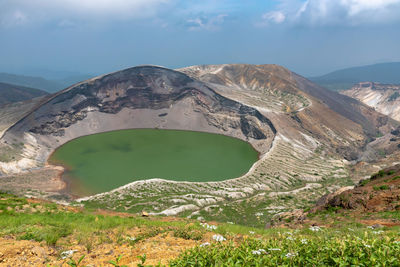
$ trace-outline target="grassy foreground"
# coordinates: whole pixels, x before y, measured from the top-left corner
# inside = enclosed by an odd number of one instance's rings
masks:
[[[24,199],[12,195],[0,193],[0,266],[155,266],[350,266],[400,266],[400,229],[397,227],[373,229],[361,224],[345,224],[332,227],[323,227],[303,225],[297,229],[282,228],[262,229],[230,224],[202,224],[198,222],[182,219],[153,217],[147,218],[107,212],[91,211]]]

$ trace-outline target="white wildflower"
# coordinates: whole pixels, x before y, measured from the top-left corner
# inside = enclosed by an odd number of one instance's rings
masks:
[[[235,223],[231,222],[226,222],[229,224],[233,225]]]
[[[304,244],[308,244],[308,243],[307,239],[301,239],[301,243]]]
[[[267,250],[274,251],[281,251],[281,249],[279,248],[270,248]]]
[[[221,242],[226,240],[227,239],[220,235],[214,235],[212,236],[213,240],[214,240],[218,242]]]
[[[295,239],[291,236],[286,237],[287,240],[289,240],[293,241]]]
[[[137,239],[134,237],[127,237],[126,239],[130,241],[134,241]]]
[[[259,255],[264,254],[267,252],[263,249],[259,249],[257,250],[253,250],[252,253],[254,255]]]
[[[263,216],[263,213],[262,212],[259,212],[255,213],[255,216]]]
[[[378,231],[372,231],[373,234],[378,234],[378,235],[383,233],[385,231],[380,230]]]
[[[200,223],[200,225],[208,230],[213,231],[211,230],[216,230],[217,228],[218,227],[214,225],[210,225],[206,223]]]
[[[322,229],[318,226],[313,226],[309,227],[309,231],[310,230],[314,232],[320,231]]]
[[[371,245],[365,244],[364,245],[365,247],[370,248],[371,248]]]
[[[72,257],[72,255],[76,252],[78,251],[76,250],[66,250],[68,251],[63,251],[61,254],[61,258],[64,259]]]
[[[368,229],[373,229],[375,228],[371,226],[367,226]]]
[[[200,245],[200,247],[203,247],[208,246],[211,244],[208,242],[206,242]]]
[[[296,256],[296,254],[292,253],[288,252],[290,253],[288,253],[285,255],[287,258],[291,258]]]
[[[249,233],[253,235],[254,234],[256,233],[253,231],[249,231]]]

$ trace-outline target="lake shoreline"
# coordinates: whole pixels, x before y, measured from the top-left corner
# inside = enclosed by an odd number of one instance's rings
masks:
[[[242,154],[243,153],[242,149],[246,148],[247,153],[255,153],[254,158],[248,165],[244,170],[237,172],[237,174],[227,178],[221,178],[217,179],[211,178],[206,178],[203,180],[202,176],[197,175],[200,178],[192,178],[195,180],[192,181],[180,178],[175,179],[167,177],[169,175],[156,175],[149,177],[141,179],[130,178],[122,184],[118,184],[118,185],[112,188],[107,188],[101,192],[97,192],[94,190],[90,193],[78,193],[74,190],[73,185],[74,181],[67,177],[66,173],[71,169],[68,165],[55,157],[55,156],[59,149],[64,147],[66,145],[61,146],[52,152],[47,160],[47,164],[55,166],[61,166],[63,170],[59,177],[66,185],[64,191],[70,195],[74,196],[74,198],[79,197],[85,197],[89,195],[94,195],[98,193],[107,192],[114,189],[124,185],[132,182],[139,181],[147,180],[155,178],[159,178],[172,181],[181,182],[195,182],[199,183],[216,182],[228,180],[237,178],[242,176],[249,172],[255,163],[259,161],[260,157],[260,153],[249,143],[241,139],[228,136],[220,134],[216,134],[204,132],[177,130],[175,132],[180,134],[178,136],[174,134],[174,130],[164,130],[168,135],[160,134],[161,129],[135,129],[131,130],[122,130],[107,132],[99,134],[91,135],[86,136],[87,139],[90,136],[97,138],[100,135],[104,135],[105,140],[113,139],[112,137],[116,134],[117,137],[122,134],[122,137],[128,135],[130,141],[131,140],[130,136],[132,133],[135,137],[135,134],[139,136],[134,138],[136,142],[141,142],[140,135],[144,135],[146,139],[150,138],[146,135],[154,136],[159,139],[155,141],[158,141],[160,146],[166,146],[165,142],[171,142],[176,142],[176,146],[180,146],[182,141],[183,146],[188,143],[206,142],[205,144],[207,147],[209,138],[212,141],[211,144],[215,143],[214,148],[213,145],[208,145],[213,148],[218,150],[216,151],[222,154],[215,159],[220,160],[225,160],[222,158],[235,158],[235,156],[240,158],[247,157]],[[130,153],[129,147],[133,144],[129,143],[126,145],[122,142],[113,140],[115,141],[110,145],[117,146],[117,152]],[[202,170],[207,169],[207,164],[203,162],[208,160],[209,155],[203,159],[196,161],[196,157],[192,164],[195,169]],[[215,176],[218,176],[218,173],[225,172],[227,168],[221,167],[221,169],[218,165],[214,167],[217,172],[216,172]],[[95,153],[97,148],[89,147],[89,152],[85,151],[85,157],[87,156],[86,154]],[[239,153],[235,152],[235,147],[232,145],[236,144],[240,145],[241,149]],[[104,158],[97,163],[99,165],[98,168],[108,168],[103,166]],[[156,143],[155,148],[150,146],[150,149],[157,150],[155,153],[158,154],[160,153],[159,148]],[[150,167],[154,169],[154,165],[155,163],[152,157],[151,159]],[[203,148],[204,144],[195,144],[201,151]],[[224,148],[228,146],[233,146],[233,148],[228,149],[227,156]],[[228,173],[232,172],[231,167],[238,165],[234,163],[228,169]],[[185,168],[185,162],[175,169]],[[70,141],[65,144],[74,144],[73,141],[81,138],[77,138]],[[71,154],[70,156],[75,159],[80,155]],[[182,159],[191,161],[191,156],[186,156],[187,157]],[[240,159],[239,165],[247,164],[245,160],[244,163]],[[189,166],[183,171],[192,171]],[[213,176],[213,168],[210,168],[209,175],[211,171],[211,176]],[[79,185],[78,188],[85,188],[85,185]],[[165,166],[170,167],[168,163],[163,162]],[[172,148],[176,150],[174,143],[172,143]],[[80,162],[78,161],[80,165],[85,164],[84,162]],[[165,155],[167,161],[169,156],[170,155]],[[188,177],[191,175],[185,175],[182,177]],[[173,138],[173,141],[170,141],[169,138]],[[218,136],[216,140],[214,140],[216,135]],[[142,177],[140,174],[136,177]],[[103,142],[99,142],[99,143],[104,145]],[[193,142],[191,138],[195,138]],[[189,133],[189,135],[184,133],[184,132]],[[183,140],[178,138],[183,137]],[[132,161],[138,164],[141,164],[134,161]],[[124,169],[119,171],[124,172]],[[174,139],[178,139],[180,141],[174,140]],[[231,155],[236,153],[238,155]],[[203,137],[206,141],[202,140]],[[81,146],[77,146],[81,149]],[[211,155],[215,157],[215,155],[210,154]],[[164,140],[166,137],[167,141]],[[77,180],[80,178],[78,176]],[[82,159],[87,160],[86,158]],[[125,156],[125,154],[121,154]]]

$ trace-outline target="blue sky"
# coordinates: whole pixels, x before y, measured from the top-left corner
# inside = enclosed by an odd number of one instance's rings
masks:
[[[55,70],[99,74],[141,64],[154,64],[173,68],[201,64],[243,63],[260,64],[272,63],[282,65],[305,76],[317,75],[345,67],[400,60],[400,0],[204,0],[200,1],[188,0],[0,0],[0,71],[29,74],[36,70]]]

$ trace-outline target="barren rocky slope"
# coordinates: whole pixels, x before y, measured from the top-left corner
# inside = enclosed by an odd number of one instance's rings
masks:
[[[32,179],[25,179],[22,171],[44,166],[49,154],[57,147],[69,140],[84,135],[111,130],[131,128],[157,128],[197,130],[224,134],[248,141],[261,153],[260,160],[242,177],[221,182],[199,183],[176,182],[158,179],[135,182],[109,192],[78,200],[83,205],[133,212],[147,211],[153,214],[186,216],[192,218],[215,219],[255,225],[262,224],[276,213],[309,205],[323,194],[353,183],[349,175],[350,161],[377,160],[378,167],[382,157],[377,150],[390,145],[390,132],[397,127],[396,122],[353,99],[324,89],[282,67],[275,65],[225,65],[194,66],[175,71],[152,66],[137,67],[98,77],[73,86],[53,95],[6,131],[2,139],[3,145],[24,144],[20,149],[21,159],[9,162],[0,162],[2,173],[20,173],[12,177],[23,183],[32,183]],[[35,170],[35,177],[43,177],[42,172],[52,173],[54,169],[48,167]],[[54,180],[53,190],[60,185]],[[43,184],[51,181],[40,178]],[[37,189],[46,192],[46,187]],[[38,194],[30,190],[28,194]]]
[[[363,82],[354,86],[350,89],[342,92],[342,94],[352,97],[359,100],[369,106],[374,108],[375,110],[392,118],[400,122],[400,85],[390,84],[383,84],[371,82]]]
[[[277,128],[284,121],[293,121],[299,127],[320,139],[330,143],[340,154],[344,154],[348,159],[356,159],[356,148],[363,146],[368,138],[375,137],[380,130],[384,133],[388,133],[393,125],[386,116],[382,116],[371,108],[353,99],[325,89],[282,67],[275,65],[260,65],[232,64],[230,65],[212,65],[188,67],[180,70],[207,83],[211,86],[214,86],[219,93],[228,95],[234,99],[255,107],[268,116],[274,114],[279,116],[277,124]]]

